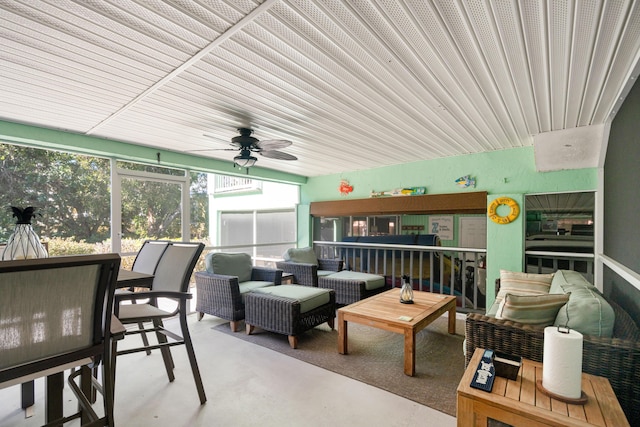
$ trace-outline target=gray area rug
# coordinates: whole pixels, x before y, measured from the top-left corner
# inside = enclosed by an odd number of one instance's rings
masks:
[[[228,324],[220,324],[212,329],[267,348],[300,360],[385,390],[448,414],[455,417],[456,403],[456,389],[464,371],[464,357],[462,352],[463,334],[463,325],[458,325],[456,335],[447,334],[447,318],[446,314],[418,333],[416,340],[416,375],[412,378],[403,373],[404,348],[402,335],[389,332],[349,322],[348,331],[348,355],[342,355],[337,352],[338,330],[331,331],[326,323],[304,333],[299,337],[297,350],[291,349],[286,336],[265,331],[257,327],[252,335],[248,335],[243,331],[232,334]]]

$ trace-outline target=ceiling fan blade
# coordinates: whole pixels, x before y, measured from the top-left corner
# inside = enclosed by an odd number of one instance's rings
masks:
[[[219,149],[212,148],[208,149],[204,149],[188,150],[184,151],[187,152],[198,152],[217,151],[238,151],[238,149],[236,148],[223,148]]]
[[[258,151],[267,151],[276,150],[290,146],[293,142],[286,140],[261,140],[263,141],[258,141],[255,145]]]
[[[280,160],[298,160],[295,156],[277,150],[292,145],[292,142],[287,140],[266,140],[260,141],[256,138],[252,136],[253,130],[249,128],[238,128],[240,135],[232,138],[230,145],[238,148],[217,149],[213,148],[200,150],[190,150],[193,151],[235,151],[240,148],[242,155],[250,156],[250,152],[258,153],[265,157]],[[213,135],[204,133],[204,136],[214,139],[220,139]]]
[[[226,146],[238,147],[229,149],[227,150],[232,150],[240,148],[240,144],[234,143],[232,140],[231,143],[230,143],[226,141],[222,141],[220,140],[222,139],[217,136],[210,134],[204,133],[203,136],[216,140],[216,144],[220,145],[224,144]],[[208,150],[197,150],[200,151],[210,151]]]
[[[297,157],[287,153],[275,150],[271,150],[267,151],[261,151],[259,154],[262,156],[269,158],[281,160],[297,160]]]

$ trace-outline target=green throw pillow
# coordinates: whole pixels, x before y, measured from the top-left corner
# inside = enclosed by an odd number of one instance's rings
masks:
[[[577,288],[586,288],[595,289],[595,286],[588,282],[581,273],[569,270],[559,270],[554,273],[554,275],[549,292],[554,294],[565,293],[569,292]]]
[[[612,337],[615,320],[615,313],[612,307],[598,291],[593,287],[586,287],[582,288],[570,287],[571,297],[567,304],[557,314],[554,325],[562,326],[566,326],[579,332],[585,335],[600,337]]]
[[[495,318],[509,320],[521,323],[544,326],[549,326],[553,324],[560,309],[569,301],[570,294],[524,295],[506,294],[500,305]]]
[[[310,246],[305,248],[291,248],[286,251],[283,255],[284,261],[299,263],[311,264],[318,265],[318,260],[314,251]]]
[[[206,271],[216,274],[233,276],[237,276],[240,283],[251,280],[253,267],[251,257],[250,255],[242,253],[210,253],[205,258]]]

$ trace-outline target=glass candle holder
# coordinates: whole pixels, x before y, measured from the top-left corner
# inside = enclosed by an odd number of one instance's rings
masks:
[[[413,291],[410,279],[408,275],[403,275],[402,278],[403,281],[400,293],[400,302],[406,304],[413,304]]]

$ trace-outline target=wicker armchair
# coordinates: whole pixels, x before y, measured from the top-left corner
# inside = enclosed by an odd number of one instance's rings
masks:
[[[243,286],[238,277],[234,276],[212,273],[207,271],[195,273],[195,278],[197,290],[197,294],[195,311],[199,313],[198,317],[200,321],[205,313],[219,317],[230,321],[231,330],[235,332],[239,330],[239,321],[245,319],[245,307],[243,299],[243,294],[259,286],[281,285],[282,270],[259,267],[252,267],[251,272],[251,280],[247,286]]]
[[[617,397],[631,425],[640,425],[640,330],[628,313],[614,302],[607,299],[613,308],[616,316],[613,338],[603,338],[584,335],[583,348],[583,372],[608,378]],[[476,348],[488,348],[500,352],[517,355],[539,362],[543,362],[544,327],[526,325],[511,321],[498,319],[473,313],[466,316],[466,363],[468,364]]]
[[[318,259],[318,265],[314,264],[301,263],[285,261],[276,262],[276,267],[288,273],[293,274],[293,282],[300,285],[318,287],[318,271],[326,271],[337,272],[343,270],[343,261],[340,259]]]

